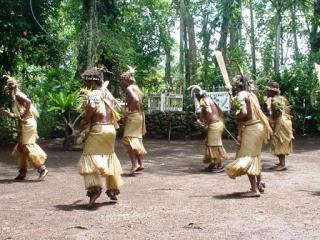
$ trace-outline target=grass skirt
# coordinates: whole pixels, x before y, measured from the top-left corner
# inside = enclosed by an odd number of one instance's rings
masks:
[[[248,175],[252,175],[256,176],[260,175],[261,171],[261,151],[264,140],[265,132],[265,128],[262,123],[258,122],[250,125],[244,126],[241,132],[240,148],[237,153],[236,160],[226,166],[226,171],[229,177],[233,179],[239,176],[247,174]]]
[[[203,163],[211,163],[216,164],[220,163],[222,159],[228,159],[228,155],[223,146],[206,146],[205,153],[203,160]]]
[[[47,158],[46,154],[36,142],[38,138],[37,129],[37,121],[32,117],[23,122],[19,122],[21,131],[20,133],[19,142],[14,148],[12,154],[14,158],[18,159],[19,163],[18,165],[19,169],[27,169],[30,164],[35,168],[41,167],[45,162]]]
[[[148,152],[145,149],[141,138],[133,137],[124,137],[122,141],[127,151],[131,149],[135,151],[138,155],[144,155]]]
[[[224,125],[222,121],[217,121],[219,122],[211,123],[208,127],[208,133],[206,143],[206,147],[204,156],[203,161],[203,163],[211,163],[216,164],[221,162],[221,159],[228,159],[228,156],[223,146],[222,141],[222,134],[224,129]]]
[[[13,157],[19,160],[18,167],[20,169],[26,169],[31,165],[35,168],[37,169],[43,165],[44,165],[45,161],[46,161],[47,157],[46,153],[42,150],[40,146],[35,143],[33,144],[29,144],[21,145],[17,144],[14,148],[12,154]]]
[[[277,155],[288,155],[293,152],[293,147],[292,140],[294,139],[293,134],[292,126],[292,122],[289,118],[281,117],[275,122],[274,133],[271,138],[271,150],[272,154]]]
[[[106,182],[107,189],[118,189],[123,183],[121,176],[122,170],[119,160],[116,155],[114,151],[116,134],[115,129],[113,125],[93,125],[88,134],[85,144],[83,153],[78,163],[78,171],[80,175],[84,176],[84,180],[86,189],[93,187],[101,187],[104,185],[102,181],[101,177],[105,178]]]
[[[106,185],[108,189],[118,189],[122,184],[123,186],[123,181],[121,177],[122,169],[119,161],[115,153],[108,155],[82,155],[78,164],[78,170],[80,175],[84,176],[84,180],[86,189],[93,187],[101,187],[104,185],[101,178],[102,177],[106,178]]]

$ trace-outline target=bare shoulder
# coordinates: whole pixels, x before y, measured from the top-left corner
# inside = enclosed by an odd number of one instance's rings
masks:
[[[128,91],[133,91],[134,89],[134,85],[132,84],[130,85],[126,88]]]
[[[243,100],[248,98],[249,94],[247,91],[240,91],[237,95],[238,98]]]
[[[22,92],[21,93],[20,91],[16,93],[16,97],[23,98],[27,98],[27,95]]]
[[[213,101],[210,97],[207,97],[203,98],[203,99],[206,105],[214,104],[213,103]]]
[[[132,96],[138,99],[138,98],[143,96],[143,94],[139,87],[135,84],[133,84],[127,87],[127,89],[128,93]]]
[[[134,89],[133,85],[129,85],[126,89],[126,90],[129,94],[133,94],[134,93]]]
[[[17,92],[16,94],[16,98],[21,101],[30,101],[30,100],[27,96],[27,95],[22,92]]]

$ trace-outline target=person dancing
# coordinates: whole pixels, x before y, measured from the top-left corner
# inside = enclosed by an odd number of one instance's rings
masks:
[[[42,149],[36,142],[38,138],[36,117],[38,117],[38,113],[31,101],[19,88],[17,80],[13,77],[8,76],[4,76],[4,79],[6,79],[6,89],[8,93],[12,98],[14,103],[14,113],[11,112],[3,108],[0,109],[0,113],[6,116],[17,120],[18,124],[18,141],[11,155],[19,161],[18,167],[19,169],[19,173],[15,179],[16,180],[25,180],[27,173],[28,166],[31,164],[38,171],[39,175],[38,180],[44,180],[48,173],[48,171],[45,164],[47,157],[46,153]]]
[[[264,141],[266,142],[270,137],[272,131],[267,118],[262,111],[257,97],[251,90],[250,84],[246,76],[241,75],[237,77],[236,81],[237,91],[237,95],[233,103],[236,108],[238,108],[236,113],[238,117],[240,134],[239,135],[239,140],[240,144],[239,149],[236,154],[236,160],[226,166],[226,171],[229,177],[233,179],[246,174],[248,177],[250,182],[251,188],[249,192],[244,195],[248,197],[259,197],[260,193],[264,192],[265,185],[261,179],[261,152]]]
[[[89,95],[85,109],[85,113],[82,122],[82,126],[84,130],[81,135],[85,142],[83,152],[78,164],[78,168],[79,174],[83,176],[88,198],[90,198],[88,206],[89,208],[93,206],[97,198],[99,198],[101,194],[103,185],[102,178],[105,180],[107,190],[105,194],[112,200],[116,201],[120,192],[119,188],[124,184],[121,176],[122,170],[120,163],[115,152],[115,147],[116,133],[115,126],[120,117],[114,108],[114,103],[108,91],[103,89],[103,74],[96,68],[86,70],[81,77],[85,80],[87,85],[92,91]]]

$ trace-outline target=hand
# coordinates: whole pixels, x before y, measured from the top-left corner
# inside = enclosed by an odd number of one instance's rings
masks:
[[[15,118],[17,116],[4,108],[2,106],[0,109],[0,113],[6,116],[11,118]]]
[[[197,122],[198,125],[203,128],[207,128],[207,127],[202,121],[198,119]]]
[[[0,113],[4,113],[8,111],[3,107],[0,108]]]

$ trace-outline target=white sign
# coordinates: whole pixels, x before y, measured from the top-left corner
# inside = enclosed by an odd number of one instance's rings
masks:
[[[228,92],[208,92],[207,95],[220,107],[222,111],[226,112],[230,111],[230,96]],[[200,105],[197,99],[195,99],[195,106],[196,112],[200,112],[201,110]]]
[[[320,84],[320,65],[316,63],[315,62],[315,67],[318,79],[318,80]]]

